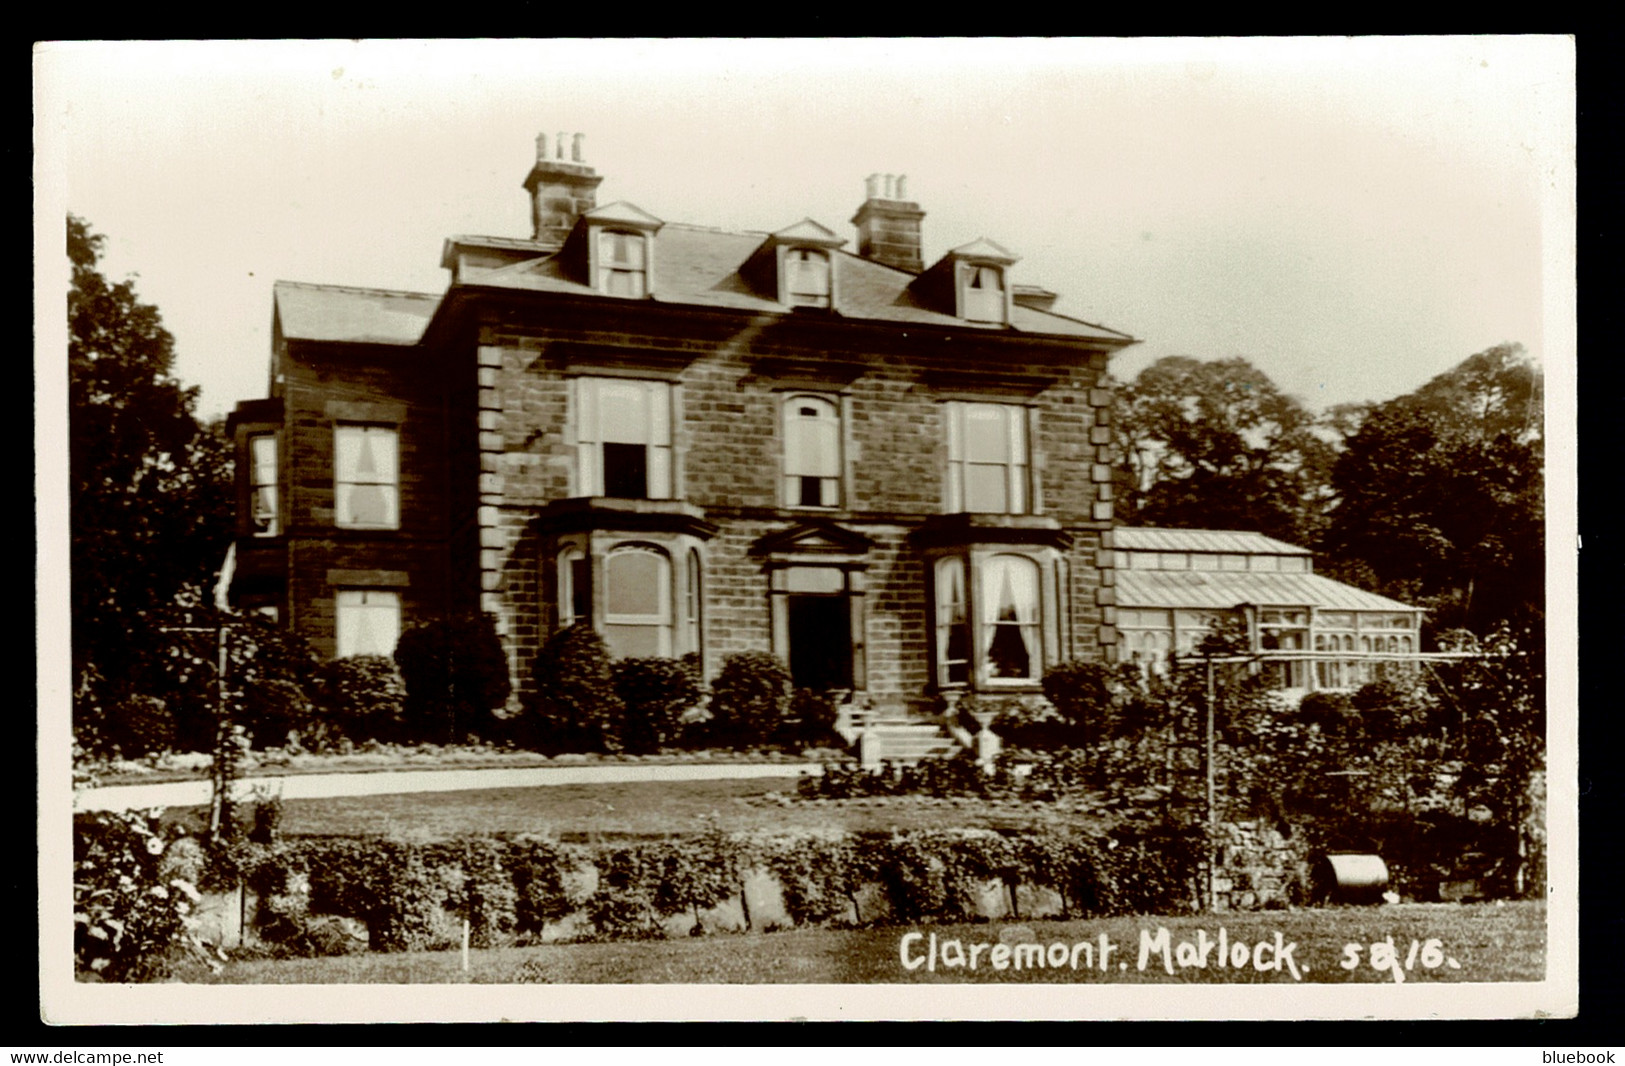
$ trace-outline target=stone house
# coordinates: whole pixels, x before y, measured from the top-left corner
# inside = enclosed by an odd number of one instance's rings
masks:
[[[552,631],[590,620],[616,656],[700,654],[710,676],[729,652],[767,651],[784,659],[799,686],[861,693],[872,706],[900,711],[930,703],[943,688],[1013,694],[1037,692],[1044,667],[1069,658],[1109,657],[1116,635],[1113,602],[1110,393],[1101,385],[1108,358],[1133,338],[1053,311],[1055,293],[1019,282],[1018,256],[985,237],[966,241],[930,265],[921,258],[921,205],[908,199],[904,178],[873,176],[854,217],[856,245],[807,218],[773,232],[727,232],[661,219],[628,202],[597,204],[597,172],[539,138],[538,159],[525,180],[534,224],[529,238],[453,236],[443,244],[450,285],[442,295],[280,282],[275,286],[269,399],[240,403],[229,421],[238,447],[240,516],[230,597],[237,607],[273,613],[327,655],[388,653],[405,627],[450,612],[485,610],[497,616],[517,690],[529,685],[530,661]]]

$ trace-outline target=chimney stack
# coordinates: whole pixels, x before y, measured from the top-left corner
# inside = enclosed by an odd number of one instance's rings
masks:
[[[914,273],[923,271],[920,222],[925,215],[918,204],[907,199],[906,175],[872,174],[866,180],[866,199],[851,221],[857,228],[857,251],[860,256]]]
[[[596,190],[602,180],[595,170],[582,162],[584,135],[578,132],[571,137],[561,132],[555,136],[553,155],[549,157],[546,133],[537,135],[536,163],[523,183],[531,198],[532,204],[533,240],[558,246],[562,244],[580,216],[596,207]]]

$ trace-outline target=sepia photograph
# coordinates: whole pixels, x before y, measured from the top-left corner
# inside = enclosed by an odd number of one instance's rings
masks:
[[[1569,1018],[1578,1010],[1574,494],[1574,41],[1554,36],[1307,38],[52,42],[34,46],[40,1014],[47,1023],[588,1020]]]

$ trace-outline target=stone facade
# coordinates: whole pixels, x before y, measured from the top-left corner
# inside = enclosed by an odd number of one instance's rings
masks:
[[[596,209],[591,168],[541,158],[526,185],[541,204],[532,240],[452,237],[444,257],[454,281],[443,298],[279,284],[271,400],[242,405],[235,415],[245,511],[255,492],[251,438],[275,436],[278,529],[242,525],[234,596],[240,606],[274,608],[326,654],[368,649],[366,634],[340,639],[334,616],[338,590],[389,590],[363,602],[399,612],[399,629],[447,612],[479,608],[496,615],[519,694],[542,642],[564,623],[591,620],[618,654],[699,654],[711,676],[730,652],[767,651],[786,659],[801,685],[861,691],[875,707],[925,707],[945,686],[1009,694],[1036,692],[1043,667],[1070,658],[1109,658],[1115,643],[1108,355],[1132,339],[1049,311],[1053,293],[1031,304],[1005,273],[1015,258],[987,241],[965,246],[919,272],[919,208],[890,183],[859,210],[865,235],[886,234],[869,258],[837,250],[844,242],[809,220],[776,234],[729,234],[663,223],[627,203]],[[350,478],[370,500],[394,494],[399,511],[389,528],[344,528],[334,485]],[[395,474],[341,472],[333,441],[361,425],[381,455],[399,449]]]

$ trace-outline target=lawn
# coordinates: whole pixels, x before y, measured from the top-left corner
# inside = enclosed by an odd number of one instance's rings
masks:
[[[849,831],[957,827],[1023,827],[1067,816],[1053,804],[914,797],[807,802],[794,800],[795,776],[738,780],[667,781],[546,786],[283,801],[282,832],[294,834],[384,834],[409,832],[414,839],[440,839],[468,833],[539,833],[573,841],[658,836],[701,830],[710,821],[727,831],[841,828]]]
[[[1180,942],[1200,943],[1199,930],[1215,940],[1222,925],[1230,946],[1268,944],[1257,956],[1266,967],[1272,964],[1276,934],[1296,951],[1280,953],[1297,967],[1302,983],[1394,983],[1396,966],[1404,980],[1416,983],[1538,981],[1545,975],[1545,906],[1538,901],[1497,905],[1422,904],[1191,916],[847,929],[807,929],[657,941],[566,944],[474,951],[466,973],[456,951],[229,963],[211,984],[442,984],[473,983],[649,984],[1048,983],[1296,983],[1288,965],[1260,972],[1249,962],[1244,968],[1180,966]],[[993,949],[975,950],[977,944],[1089,945],[1096,951],[1103,934],[1112,948],[1105,971],[1079,954],[1079,968],[1039,966],[995,968]],[[951,940],[979,961],[976,969],[925,963],[932,933],[941,959],[952,957]],[[1167,928],[1172,976],[1166,971],[1160,949],[1152,946],[1141,969],[1142,938],[1156,942],[1160,928]],[[1396,945],[1397,959],[1380,970],[1371,967],[1372,945],[1389,939]],[[912,971],[902,964],[901,940],[910,933],[909,957],[922,965]],[[1431,938],[1440,941],[1438,953],[1422,950]],[[1359,964],[1348,970],[1339,964],[1351,956]]]

